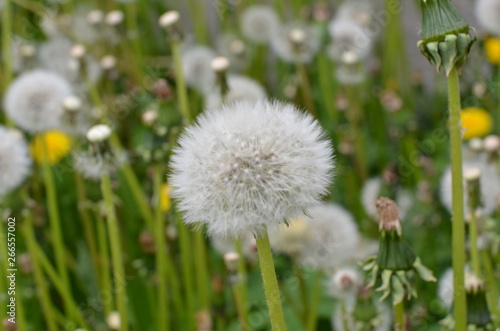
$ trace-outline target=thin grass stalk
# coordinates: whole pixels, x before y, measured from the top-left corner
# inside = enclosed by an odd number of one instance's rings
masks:
[[[103,300],[104,316],[109,316],[110,313],[115,310],[115,306],[114,302],[112,285],[111,280],[110,266],[109,255],[108,240],[108,236],[106,232],[106,226],[105,221],[100,215],[100,210],[96,214],[97,233],[99,249],[99,253],[101,288],[102,293],[108,296],[109,300]]]
[[[101,177],[101,189],[104,200],[106,210],[108,231],[111,251],[111,257],[113,265],[114,284],[117,306],[120,317],[120,331],[129,331],[128,321],[128,317],[126,285],[124,266],[124,262],[122,256],[122,251],[120,242],[119,227],[114,205],[113,193],[109,176],[106,174]]]

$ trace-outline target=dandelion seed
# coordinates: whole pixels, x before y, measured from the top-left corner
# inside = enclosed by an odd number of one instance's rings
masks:
[[[0,126],[0,197],[3,196],[19,186],[26,178],[30,170],[31,160],[28,154],[28,146],[22,135],[19,131]]]
[[[275,11],[272,7],[265,5],[255,5],[247,8],[243,13],[241,19],[241,28],[242,34],[250,40],[257,43],[265,43],[269,41],[270,36],[276,32],[279,26],[279,19]]]

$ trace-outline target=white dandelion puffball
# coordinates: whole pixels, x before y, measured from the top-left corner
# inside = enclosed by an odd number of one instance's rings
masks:
[[[247,100],[252,100],[256,101],[260,99],[266,98],[267,95],[263,87],[256,81],[247,77],[239,75],[228,75],[227,82],[229,90],[224,98],[224,103],[229,104],[236,101]],[[206,108],[215,108],[221,106],[222,100],[220,92],[220,87],[216,86],[214,91],[206,95]]]
[[[478,0],[476,3],[476,16],[479,23],[486,31],[499,37],[500,35],[500,0]]]
[[[446,307],[450,308],[453,303],[454,290],[453,277],[453,270],[449,267],[438,280],[438,295],[439,299],[443,302]]]
[[[313,208],[308,212],[311,217],[308,221],[310,230],[310,239],[306,244],[299,258],[299,262],[304,266],[316,269],[320,268],[325,269],[332,269],[351,261],[355,255],[356,251],[361,239],[357,226],[353,217],[348,211],[339,205],[331,203],[325,203]]]
[[[338,269],[330,278],[328,282],[328,292],[332,297],[337,298],[343,300],[347,300],[351,302],[349,303],[354,303],[353,300],[357,296],[359,288],[363,282],[363,277],[353,268],[348,267]]]
[[[352,53],[359,60],[364,60],[369,56],[372,48],[373,42],[363,26],[351,20],[343,19],[337,19],[330,22],[329,27],[329,31],[332,41],[328,51],[333,60],[342,61],[346,53]]]
[[[191,46],[182,52],[182,65],[183,73],[187,85],[202,91],[212,88],[215,82],[215,74],[211,67],[211,62],[216,56],[213,50],[204,46]]]
[[[281,224],[276,228],[274,228],[269,231],[270,243],[273,250],[290,256],[291,257],[297,257],[302,253],[308,241],[311,240],[311,233],[308,221],[303,218],[298,218],[290,221],[286,224]]]
[[[222,256],[232,252],[236,252],[236,237],[228,237],[216,235],[210,235],[210,241],[214,249]],[[257,257],[257,253],[256,242],[254,235],[250,232],[246,232],[240,235],[242,251],[244,258],[250,261],[255,261]]]
[[[173,194],[179,201],[179,207],[184,213],[186,223],[193,224],[200,222],[207,224],[209,233],[221,235],[237,235],[245,231],[259,232],[267,226],[279,224],[285,220],[303,215],[304,211],[318,203],[320,197],[326,193],[332,177],[333,161],[331,142],[324,139],[324,131],[313,117],[299,110],[295,106],[275,101],[261,100],[257,102],[241,101],[224,106],[220,109],[205,112],[198,118],[197,123],[189,127],[180,139],[171,163],[172,173],[169,181],[174,189]]]
[[[271,47],[278,57],[288,62],[305,63],[310,63],[319,50],[321,45],[321,38],[320,31],[314,27],[300,23],[291,23],[280,27],[276,33],[272,35],[271,42]]]
[[[65,79],[54,73],[43,70],[34,70],[25,73],[16,78],[7,90],[4,101],[4,107],[7,115],[21,128],[31,133],[35,133],[53,129],[60,127],[61,117],[64,112],[63,102],[66,97],[73,95],[71,86]]]
[[[29,156],[27,143],[22,135],[19,131],[12,129],[8,129],[0,125],[0,197],[8,193],[20,185],[26,178],[29,172],[31,164],[31,160]]]
[[[500,193],[500,177],[496,167],[494,164],[490,164],[478,157],[477,161],[467,161],[463,163],[463,170],[471,168],[477,168],[481,170],[480,186],[481,188],[481,196],[483,204],[481,210],[484,215],[489,215],[497,209],[497,197]],[[451,169],[449,166],[442,177],[440,185],[440,193],[441,201],[446,208],[451,212],[452,208],[452,194]],[[464,212],[466,216],[469,214],[467,188],[467,184],[464,178]]]
[[[278,16],[276,12],[272,7],[265,5],[255,5],[245,9],[241,17],[241,31],[244,36],[250,40],[257,43],[265,43],[269,41],[270,36],[276,32],[280,24]]]
[[[368,180],[364,185],[362,189],[361,196],[361,201],[364,208],[368,216],[372,219],[378,221],[379,217],[376,206],[376,203],[379,198],[384,195],[382,191],[383,181],[381,177],[376,177]],[[395,200],[398,206],[400,220],[404,221],[407,214],[413,205],[413,201],[411,193],[404,189],[399,188],[396,192],[396,196]]]
[[[372,5],[370,0],[352,0],[348,1],[344,1],[337,10],[336,17],[338,19],[344,19],[353,21],[363,26],[369,26],[373,19],[374,15]]]

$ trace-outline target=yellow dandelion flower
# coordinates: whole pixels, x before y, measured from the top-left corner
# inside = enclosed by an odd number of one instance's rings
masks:
[[[36,135],[30,144],[30,151],[31,155],[36,162],[40,164],[45,160],[44,145],[45,144],[47,155],[48,163],[53,164],[58,163],[62,159],[68,154],[71,148],[72,141],[70,136],[60,131],[52,130]]]
[[[487,58],[489,62],[496,65],[500,65],[500,38],[489,38],[485,40],[484,44],[486,55]]]
[[[476,107],[470,107],[462,109],[460,116],[463,130],[463,139],[466,140],[477,137],[482,137],[487,135],[492,132],[493,125],[493,121],[492,117],[486,110]]]
[[[160,206],[161,210],[165,213],[169,211],[171,207],[171,200],[170,193],[171,195],[172,188],[168,183],[164,183],[161,187],[160,194]]]

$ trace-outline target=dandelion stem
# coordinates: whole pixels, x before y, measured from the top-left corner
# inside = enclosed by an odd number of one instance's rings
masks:
[[[192,270],[192,252],[190,244],[190,233],[187,228],[185,224],[180,220],[178,226],[179,232],[179,236],[182,270],[184,280],[185,298],[187,321],[187,330],[194,330],[194,308],[193,299],[194,291],[193,287]]]
[[[341,314],[343,329],[345,330],[349,330],[350,329],[349,324],[349,316],[347,311],[346,304],[344,300],[343,300],[340,302]]]
[[[156,202],[155,223],[156,227],[155,231],[156,259],[157,270],[159,286],[158,287],[158,331],[166,331],[170,329],[169,325],[170,313],[169,315],[167,284],[168,279],[167,260],[169,258],[166,251],[165,228],[164,214],[161,207],[161,194],[162,176],[163,172],[161,166],[157,165],[156,164],[154,174],[154,190],[157,201]]]
[[[326,55],[320,54],[317,59],[318,73],[321,92],[325,106],[328,112],[328,119],[330,123],[337,123],[338,117],[338,112],[335,106],[334,99],[332,91],[335,91],[334,85],[331,76],[332,69]]]
[[[69,279],[65,261],[65,250],[61,231],[61,227],[56,187],[54,181],[54,176],[49,162],[48,149],[45,139],[42,139],[43,152],[44,154],[42,162],[42,170],[45,187],[49,218],[50,222],[51,238],[53,243],[54,251],[58,273],[60,274],[62,284],[65,290],[65,292],[70,293]],[[70,310],[66,301],[65,300],[64,305],[66,314],[69,314]]]
[[[2,74],[4,79],[3,84],[4,91],[7,89],[12,79],[12,59],[11,40],[12,34],[11,17],[11,0],[3,0],[2,17],[2,42],[3,70]]]
[[[490,310],[496,321],[500,320],[500,312],[496,308],[498,304],[498,293],[496,281],[494,272],[494,268],[492,264],[491,257],[488,251],[482,248],[481,252],[483,265],[484,265],[486,285],[487,290],[486,293],[488,299]]]
[[[106,228],[104,219],[100,216],[100,210],[95,214],[97,214],[97,231],[99,246],[100,257],[101,283],[101,289],[103,294],[110,296],[113,294],[112,289],[110,273],[109,251],[108,246]],[[112,299],[108,300],[103,300],[104,306],[104,315],[107,316],[114,310],[114,303]]]
[[[303,63],[296,63],[297,70],[299,74],[301,86],[301,88],[303,100],[307,109],[312,115],[316,116],[316,111],[313,99],[312,91],[310,82],[307,71]]]
[[[209,310],[210,306],[209,291],[209,280],[208,272],[207,259],[206,246],[202,229],[199,229],[193,233],[194,237],[194,243],[196,252],[194,257],[195,263],[195,268],[197,277],[198,293],[200,300],[200,305],[202,310]]]
[[[113,265],[114,285],[118,310],[120,317],[120,331],[128,331],[128,315],[126,297],[126,282],[120,242],[119,228],[113,200],[113,194],[110,177],[106,174],[101,177],[101,189],[104,200],[106,210],[108,230],[111,252],[111,256]]]
[[[240,325],[241,331],[248,331],[248,325],[246,319],[245,313],[245,309],[244,307],[245,303],[240,292],[239,283],[235,283],[231,285],[231,287],[232,293],[234,298],[237,310],[238,316],[240,321]]]
[[[404,316],[404,302],[402,301],[399,303],[394,305],[395,331],[404,331],[405,329]]]
[[[172,50],[172,54],[174,62],[175,70],[176,89],[178,101],[183,118],[184,124],[187,124],[191,121],[192,117],[189,106],[187,91],[185,80],[183,73],[181,54],[180,45],[180,41],[172,38],[171,46]]]
[[[248,311],[247,304],[248,300],[247,285],[247,275],[246,262],[244,256],[242,240],[241,238],[237,238],[235,242],[236,251],[240,257],[238,261],[238,272],[240,279],[238,285],[239,296],[240,296],[242,303],[242,316],[241,318],[243,322],[241,322],[247,324],[248,315]]]
[[[465,245],[465,235],[463,211],[463,181],[462,158],[462,148],[460,120],[460,102],[459,79],[457,68],[453,68],[450,73],[448,79],[449,108],[450,114],[450,132],[451,154],[452,184],[452,241],[454,284],[454,303],[455,331],[466,331],[466,299],[464,285]]]
[[[356,89],[351,85],[347,90],[349,107],[346,114],[350,127],[352,131],[352,138],[355,145],[356,168],[359,181],[357,182],[362,183],[366,180],[367,176],[367,167],[364,149],[362,131],[360,127],[360,115],[361,117],[359,106],[356,98],[358,98]]]
[[[273,331],[283,331],[287,330],[284,316],[276,274],[275,270],[274,263],[267,230],[265,230],[263,234],[256,238],[256,242],[259,258],[259,263],[261,271],[267,304],[269,312],[270,320]]]
[[[481,269],[479,252],[477,243],[478,237],[477,219],[474,210],[471,211],[471,216],[469,225],[469,229],[471,256],[472,269],[477,278],[481,278]]]
[[[48,290],[39,262],[38,253],[39,247],[37,247],[33,231],[33,227],[31,219],[31,215],[28,214],[24,219],[23,232],[26,242],[27,248],[32,257],[32,262],[34,278],[41,307],[46,324],[47,330],[52,331],[56,331],[58,330]]]
[[[322,286],[322,274],[320,271],[316,271],[314,277],[312,288],[312,292],[309,300],[309,304],[307,316],[307,331],[315,331],[317,326],[317,315],[320,302]]]

